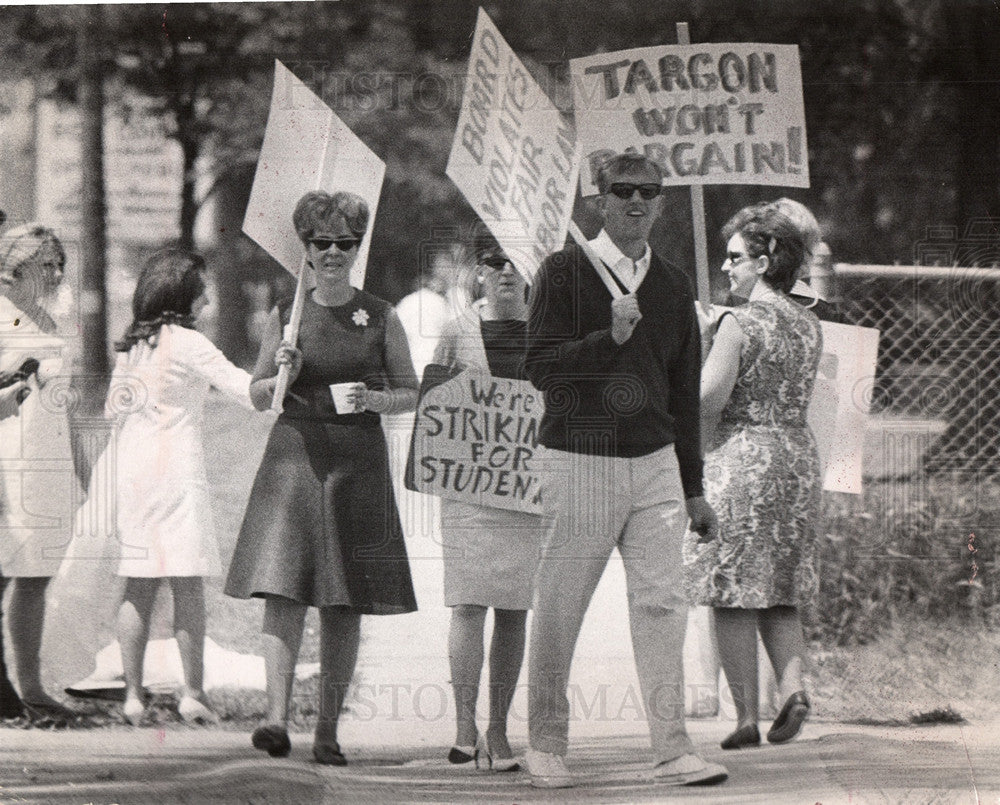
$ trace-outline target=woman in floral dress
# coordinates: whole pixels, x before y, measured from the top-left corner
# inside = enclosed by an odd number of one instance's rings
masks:
[[[788,741],[798,733],[811,707],[803,689],[802,666],[805,649],[798,608],[815,587],[814,532],[820,497],[819,458],[806,417],[823,343],[817,316],[791,301],[787,295],[803,256],[803,243],[794,225],[774,207],[759,205],[742,210],[726,224],[727,257],[723,266],[734,294],[750,301],[723,315],[701,378],[703,432],[710,435],[705,465],[706,495],[720,518],[719,539],[702,543],[694,533],[687,538],[685,561],[694,603],[712,606],[721,660],[734,699],[738,728],[721,743],[727,749],[759,744],[757,636],[759,632],[777,677],[784,704],[767,737],[773,744]]]

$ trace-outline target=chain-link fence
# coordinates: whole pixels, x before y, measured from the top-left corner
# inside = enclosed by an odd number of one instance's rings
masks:
[[[891,466],[881,467],[883,476],[953,471],[980,476],[1000,471],[1000,269],[914,266],[877,266],[837,265],[836,274],[841,309],[853,323],[878,329],[881,333],[872,407],[876,429],[881,429],[884,460]],[[906,431],[920,449],[901,450],[900,438]],[[896,450],[884,450],[896,434]]]

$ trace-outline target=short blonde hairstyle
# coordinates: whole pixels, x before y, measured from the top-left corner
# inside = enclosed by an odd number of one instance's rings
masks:
[[[11,229],[0,238],[0,274],[11,274],[18,268],[34,258],[47,246],[51,246],[55,251],[59,261],[58,271],[61,278],[66,262],[66,254],[61,242],[52,229],[37,222],[30,222]]]

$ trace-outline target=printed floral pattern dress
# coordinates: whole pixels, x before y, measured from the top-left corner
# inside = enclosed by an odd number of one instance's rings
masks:
[[[685,540],[685,567],[691,603],[716,607],[757,608],[804,605],[814,594],[818,579],[815,567],[815,526],[820,500],[820,464],[813,436],[805,421],[821,354],[822,334],[817,317],[781,295],[772,301],[752,302],[724,315],[733,315],[748,340],[741,355],[737,381],[722,414],[705,459],[706,496],[720,519],[719,539],[699,545],[690,533]]]

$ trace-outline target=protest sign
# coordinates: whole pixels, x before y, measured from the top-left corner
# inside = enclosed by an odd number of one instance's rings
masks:
[[[575,196],[579,164],[575,130],[561,115],[500,34],[488,15],[480,8],[470,56],[462,107],[446,171],[521,273],[530,281],[544,257],[563,247]]]
[[[362,197],[369,206],[369,230],[361,244],[351,272],[351,285],[363,288],[372,227],[377,209],[386,166],[340,119],[324,102],[280,62],[276,61],[270,111],[242,231],[255,241],[288,271],[297,277],[303,261],[304,248],[295,231],[291,219],[296,203],[308,190],[348,191]]]
[[[809,187],[801,74],[797,46],[748,43],[703,43],[691,45],[663,45],[601,54],[570,60],[576,127],[583,158],[580,170],[583,194],[596,193],[595,174],[597,168],[610,154],[627,151],[645,154],[662,167],[667,185],[744,184]]]
[[[823,338],[823,347],[807,415],[807,423],[813,433],[819,453],[824,490],[860,494],[862,490],[862,462],[866,425],[875,375],[879,334],[877,329],[820,321]],[[731,307],[716,305],[708,313],[714,326]]]
[[[371,234],[385,171],[385,164],[360,141],[323,101],[280,62],[276,60],[271,105],[250,197],[242,229],[298,280],[290,320],[283,334],[284,341],[296,343],[306,289],[305,251],[292,223],[292,215],[297,202],[306,192],[316,190],[352,192],[365,200],[369,209],[369,225],[350,273],[351,285],[363,288]],[[280,412],[287,385],[288,367],[284,364],[280,369],[271,409]]]
[[[807,414],[807,421],[816,439],[823,469],[823,490],[860,494],[862,490],[862,461],[867,420],[876,367],[879,331],[875,329],[822,321],[823,349],[812,398]]]
[[[543,411],[543,396],[526,381],[494,377],[485,372],[467,368],[455,376],[445,367],[430,363],[426,368],[415,423],[405,482],[407,489],[480,505],[540,514],[542,510],[536,451],[538,427]]]

